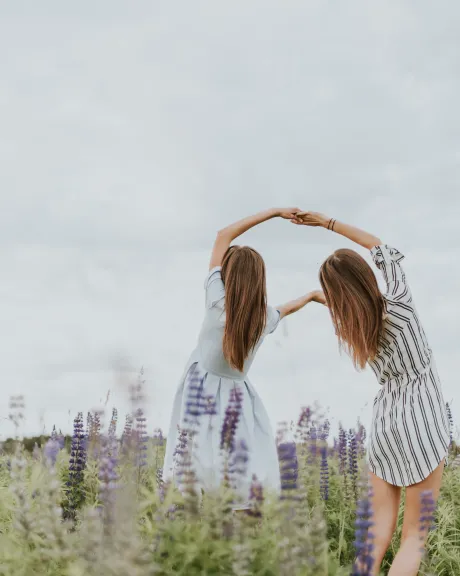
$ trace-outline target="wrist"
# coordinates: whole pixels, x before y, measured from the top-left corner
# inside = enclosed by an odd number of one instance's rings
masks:
[[[281,214],[281,210],[278,208],[273,208],[269,209],[270,218],[279,217]]]
[[[309,303],[313,301],[314,297],[314,291],[310,292],[305,296],[306,303]]]
[[[334,231],[334,227],[337,221],[334,217],[327,217],[324,221],[322,225],[323,225],[323,227],[330,231]]]

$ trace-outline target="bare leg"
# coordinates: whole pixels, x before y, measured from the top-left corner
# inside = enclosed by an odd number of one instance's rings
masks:
[[[401,493],[401,488],[390,484],[370,472],[370,480],[373,493],[372,499],[373,517],[374,525],[371,530],[374,536],[374,564],[372,574],[374,576],[378,576],[383,558],[390,543],[396,527]]]
[[[402,536],[400,549],[394,560],[391,568],[389,572],[389,576],[417,576],[423,555],[422,548],[428,534],[421,534],[420,529],[421,505],[421,495],[423,491],[431,491],[435,503],[439,495],[444,467],[444,459],[439,466],[424,480],[417,484],[407,487]]]

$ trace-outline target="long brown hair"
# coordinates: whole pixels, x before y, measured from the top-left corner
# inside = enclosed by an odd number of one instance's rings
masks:
[[[384,320],[385,308],[384,300],[374,273],[366,261],[355,251],[348,249],[339,249],[326,259],[320,269],[319,278],[339,341],[341,346],[345,345],[347,351],[350,355],[356,368],[364,368],[367,362],[375,357],[377,353]]]
[[[266,324],[267,306],[265,264],[259,253],[251,248],[244,246],[232,246],[227,250],[222,263],[222,277],[225,287],[225,311],[226,317],[223,341],[223,349],[224,357],[230,365],[241,372],[244,370],[244,362],[256,345],[263,334]]]

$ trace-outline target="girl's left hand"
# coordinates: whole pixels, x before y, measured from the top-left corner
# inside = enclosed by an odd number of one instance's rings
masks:
[[[330,220],[326,215],[316,212],[298,212],[291,220],[292,223],[297,224],[315,227],[327,227],[328,223]]]

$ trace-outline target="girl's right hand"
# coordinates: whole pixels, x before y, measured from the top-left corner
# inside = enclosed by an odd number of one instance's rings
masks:
[[[301,213],[300,209],[296,207],[290,207],[286,208],[278,208],[274,209],[276,215],[284,219],[291,220],[291,221],[295,219],[297,213]]]
[[[326,227],[331,220],[326,215],[316,212],[310,212],[307,211],[303,212],[298,212],[295,214],[295,218],[291,219],[292,223],[300,225],[305,225],[315,227]]]

